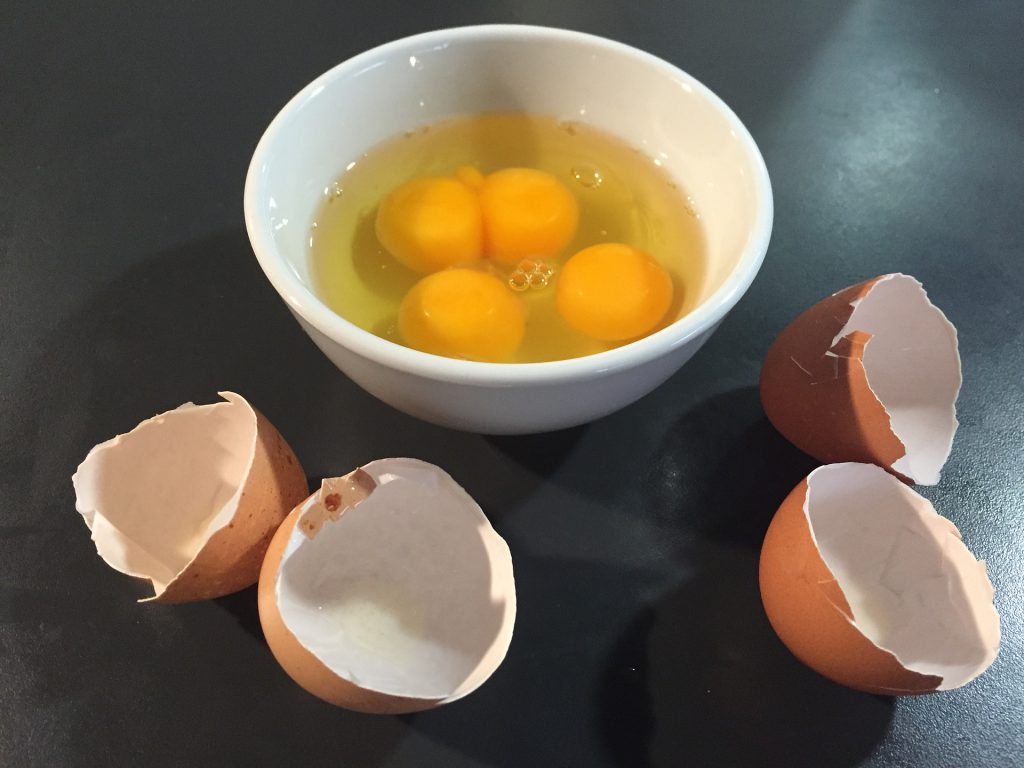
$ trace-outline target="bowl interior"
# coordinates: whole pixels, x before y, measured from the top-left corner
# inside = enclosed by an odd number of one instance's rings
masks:
[[[246,212],[251,235],[276,253],[257,253],[267,270],[267,259],[283,264],[309,293],[312,289],[308,254],[309,228],[320,200],[343,169],[375,145],[402,132],[452,117],[486,111],[523,111],[587,123],[619,137],[660,164],[687,193],[706,230],[707,262],[699,302],[723,293],[733,281],[741,294],[760,265],[771,224],[771,198],[763,162],[747,131],[727,107],[699,82],[660,59],[620,44],[577,33],[538,28],[498,26],[445,30],[396,41],[346,61],[305,87],[272,123],[255,154],[246,191]],[[313,298],[284,295],[294,309]],[[720,319],[720,315],[706,318],[706,326]]]

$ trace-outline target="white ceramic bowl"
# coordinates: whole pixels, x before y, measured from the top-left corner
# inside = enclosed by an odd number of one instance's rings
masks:
[[[699,81],[661,59],[622,44],[576,32],[525,26],[497,25],[440,30],[388,43],[341,63],[306,86],[275,117],[256,148],[245,184],[244,209],[249,238],[263,270],[315,344],[350,378],[376,397],[413,416],[453,428],[496,434],[540,432],[584,423],[625,407],[662,383],[695,353],[748,288],[762,263],[772,229],[773,203],[768,173],[754,140],[733,112]],[[327,188],[347,164],[378,143],[413,128],[477,111],[517,111],[583,121],[617,136],[655,159],[688,191],[705,227],[708,264],[697,308],[659,332],[619,348],[583,358],[534,364],[492,364],[449,359],[405,348],[360,329],[335,314],[312,292],[307,237],[314,213]]]

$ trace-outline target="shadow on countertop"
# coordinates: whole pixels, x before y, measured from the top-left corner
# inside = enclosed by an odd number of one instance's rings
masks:
[[[758,557],[765,531],[781,501],[817,463],[781,438],[762,414],[755,386],[720,394],[694,408],[667,431],[653,464],[651,514],[668,537],[677,542],[676,559],[682,564],[683,579],[640,612],[621,635],[609,657],[600,688],[599,729],[620,766],[677,766],[681,754],[694,765],[763,766],[856,766],[884,739],[893,715],[893,700],[845,689],[814,673],[795,659],[776,637],[762,609],[758,583]]]
[[[861,693],[836,685],[801,664],[779,641],[763,613],[757,583],[757,552],[710,544],[690,553],[695,575],[642,612],[621,637],[609,659],[600,691],[600,730],[612,754],[621,766],[675,766],[683,754],[692,765],[755,766],[780,765],[811,768],[860,765],[884,739],[893,716],[894,699]]]

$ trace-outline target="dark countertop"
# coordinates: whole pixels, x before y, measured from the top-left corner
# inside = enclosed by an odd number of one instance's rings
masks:
[[[0,546],[0,764],[7,766],[644,766],[1006,766],[1024,763],[1024,520],[1021,302],[1024,296],[1024,15],[1018,2],[599,2],[402,4],[215,4],[6,4],[0,40]],[[249,248],[241,213],[242,184],[249,156],[268,121],[297,89],[330,66],[379,42],[432,28],[499,20],[578,28],[645,48],[697,76],[733,107],[760,144],[773,179],[776,207],[774,237],[760,276],[708,345],[668,383],[633,407],[583,428],[533,438],[483,438],[422,424],[374,401],[337,372],[306,338],[264,278]],[[262,642],[253,591],[182,607],[136,606],[144,588],[101,563],[75,508],[70,475],[91,446],[185,400],[209,403],[225,387],[244,393],[276,423],[316,479],[386,455],[413,455],[442,465],[478,499],[514,553],[520,608],[508,660],[485,686],[461,703],[411,717],[371,717],[334,709],[306,695],[284,675]],[[803,668],[775,638],[761,610],[755,573],[760,540],[778,502],[815,464],[778,436],[762,415],[755,387],[761,358],[776,332],[817,299],[864,278],[896,270],[915,274],[958,327],[965,374],[957,439],[941,485],[923,491],[989,565],[1002,618],[1003,651],[988,673],[962,690],[899,701],[845,690]]]

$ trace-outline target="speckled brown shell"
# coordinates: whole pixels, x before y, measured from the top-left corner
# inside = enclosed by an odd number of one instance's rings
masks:
[[[852,622],[852,612],[840,586],[822,558],[813,538],[804,508],[808,486],[806,478],[785,499],[770,524],[761,551],[759,572],[761,596],[768,619],[781,640],[797,658],[819,673],[843,685],[871,693],[890,695],[922,694],[934,691],[943,682],[940,677],[919,674],[903,667],[893,654],[880,648],[860,632]]]
[[[401,714],[426,710],[441,704],[444,700],[429,700],[398,697],[362,688],[337,675],[301,644],[284,623],[277,605],[276,586],[282,556],[301,512],[301,502],[287,517],[274,536],[266,553],[259,576],[258,603],[260,619],[265,638],[275,658],[288,675],[306,691],[331,704],[360,712],[375,714]]]
[[[866,333],[855,331],[832,345],[833,339],[845,326],[853,311],[851,303],[865,296],[881,277],[877,277],[838,292],[814,305],[785,328],[768,350],[760,375],[760,397],[767,417],[780,433],[800,449],[824,463],[852,461],[877,464],[909,483],[909,478],[892,471],[892,464],[907,453],[905,447],[891,429],[889,415],[870,388],[863,363],[864,346],[871,337]]]
[[[162,603],[181,603],[227,595],[257,583],[266,551],[274,534],[290,510],[308,495],[309,490],[305,474],[293,451],[277,430],[260,412],[253,408],[256,419],[256,447],[253,462],[243,488],[236,513],[229,524],[212,535],[189,565],[171,581],[163,592],[149,600]]]

